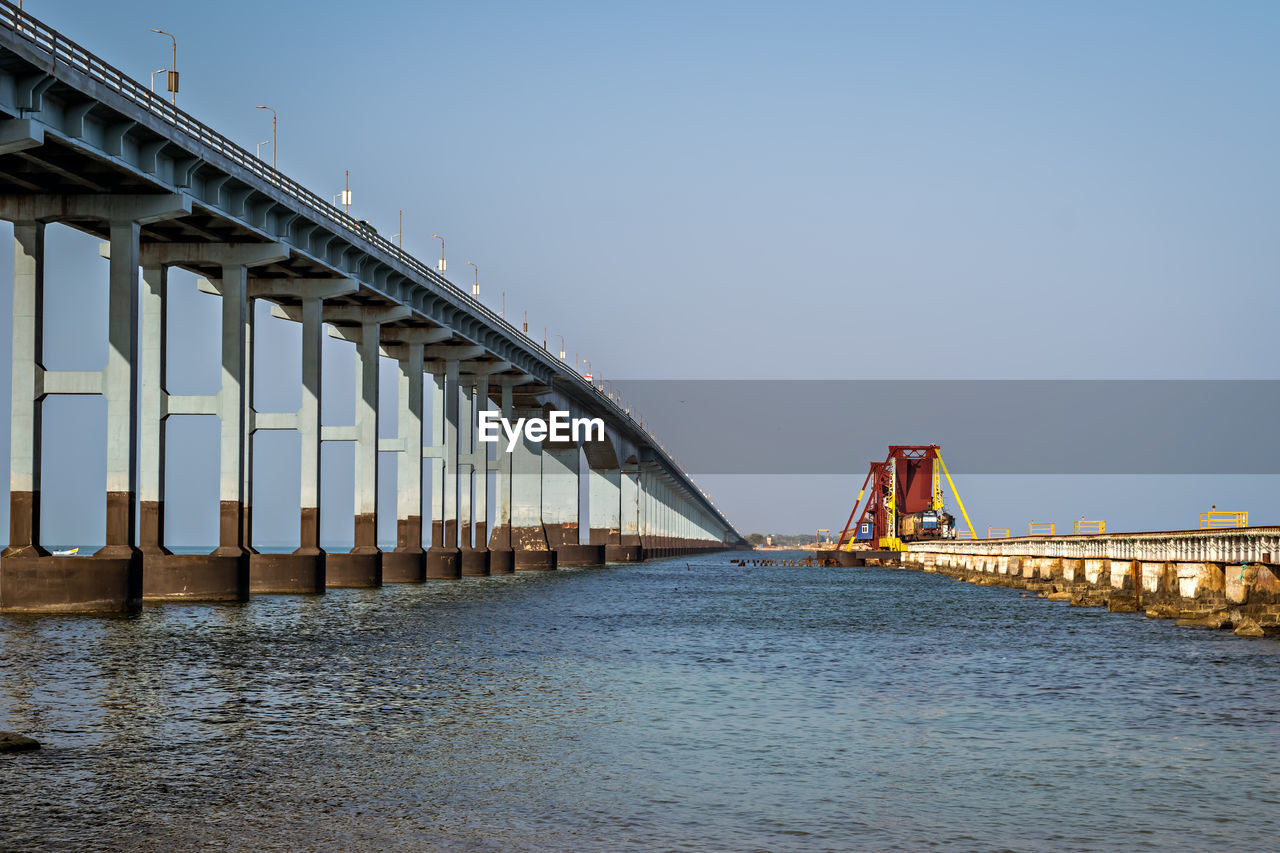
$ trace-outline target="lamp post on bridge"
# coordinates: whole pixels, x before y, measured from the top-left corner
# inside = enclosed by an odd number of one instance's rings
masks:
[[[560,338],[561,344],[559,355],[561,361],[564,362],[566,354],[565,351],[565,341],[563,335],[556,335]]]
[[[478,265],[468,260],[464,264],[473,266],[475,275],[475,278],[472,289],[472,295],[478,300],[480,293],[480,288],[478,280]]]
[[[275,109],[268,106],[260,105],[255,108],[263,110],[269,110],[273,114],[272,133],[272,137],[271,142],[273,155],[272,162],[273,169],[276,168],[277,162],[277,121],[278,117]]]
[[[341,204],[346,215],[350,216],[350,208],[352,200],[352,194],[349,187],[349,170],[345,170],[344,175],[344,188],[342,192],[334,196],[333,200],[335,204]]]
[[[441,255],[437,265],[437,272],[442,274],[446,272],[447,266],[445,255],[445,242],[444,238],[437,234],[430,235],[435,239],[439,239],[441,243]]]
[[[259,159],[261,159],[261,146],[266,145],[272,144],[270,140],[265,140],[256,144],[256,154]]]
[[[172,62],[172,67],[169,71],[167,79],[167,89],[171,94],[171,104],[176,105],[176,97],[179,87],[179,76],[176,67],[176,38],[173,34],[158,28],[152,28],[152,32],[170,37],[173,45]]]

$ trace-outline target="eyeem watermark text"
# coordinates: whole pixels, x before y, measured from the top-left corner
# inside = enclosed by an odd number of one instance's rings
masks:
[[[507,439],[506,452],[511,453],[522,435],[531,441],[540,443],[546,440],[576,443],[605,440],[605,424],[602,418],[571,418],[567,411],[552,410],[549,420],[538,417],[516,419],[514,425],[498,412],[489,410],[479,412],[479,440],[488,443],[498,442],[504,433]]]

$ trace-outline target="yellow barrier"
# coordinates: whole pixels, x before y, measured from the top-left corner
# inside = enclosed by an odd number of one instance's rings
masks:
[[[1209,511],[1200,513],[1200,529],[1237,528],[1244,528],[1249,526],[1248,517],[1248,512]]]
[[[968,529],[956,529],[956,540],[972,540],[976,538],[972,530]]]
[[[1087,535],[1104,534],[1106,531],[1106,524],[1104,520],[1089,520],[1081,519],[1074,522],[1074,533],[1078,535]]]
[[[1055,535],[1055,524],[1051,522],[1033,522],[1028,522],[1028,536],[1049,536],[1051,537]]]
[[[1010,529],[1006,528],[997,528],[989,527],[987,530],[987,539],[996,538],[1009,538],[1010,534]]]

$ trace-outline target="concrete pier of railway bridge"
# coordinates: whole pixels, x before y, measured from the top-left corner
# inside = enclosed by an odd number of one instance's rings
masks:
[[[237,600],[253,592],[298,592],[625,561],[744,546],[741,535],[650,434],[610,397],[416,258],[10,4],[0,4],[0,217],[14,224],[14,285],[10,543],[0,556],[0,608],[11,610],[124,610],[147,600]],[[100,395],[107,403],[106,545],[90,557],[56,556],[41,546],[41,442],[44,399],[55,394]],[[55,222],[105,239],[109,361],[98,371],[49,371],[43,367],[45,228]],[[176,414],[219,418],[219,546],[207,555],[178,555],[165,546],[165,423]],[[169,395],[164,380],[170,330],[166,309],[169,270],[192,270],[221,302],[221,389],[208,396]],[[259,430],[296,430],[301,438],[300,545],[292,554],[262,554],[253,548],[253,434]],[[258,412],[253,401],[255,299],[272,302],[272,314],[302,325],[302,403],[295,412]],[[476,414],[495,406],[508,419],[556,410],[605,421],[604,440],[544,444],[525,438],[508,454],[477,443]],[[320,446],[327,441],[351,442],[355,449],[355,543],[349,552],[327,554],[320,544]],[[352,343],[358,360],[355,425],[321,424],[322,342],[327,333]],[[397,451],[397,547],[385,552],[377,545],[378,452]],[[378,363],[385,356],[400,366],[396,439],[378,438]],[[588,477],[590,531],[579,531],[579,478]],[[424,377],[430,377],[432,423],[424,423]],[[431,460],[430,501],[423,494],[422,459]]]

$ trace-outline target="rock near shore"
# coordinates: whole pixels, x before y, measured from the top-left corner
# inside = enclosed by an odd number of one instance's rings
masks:
[[[29,751],[40,749],[40,744],[36,740],[16,733],[0,731],[0,753]]]

